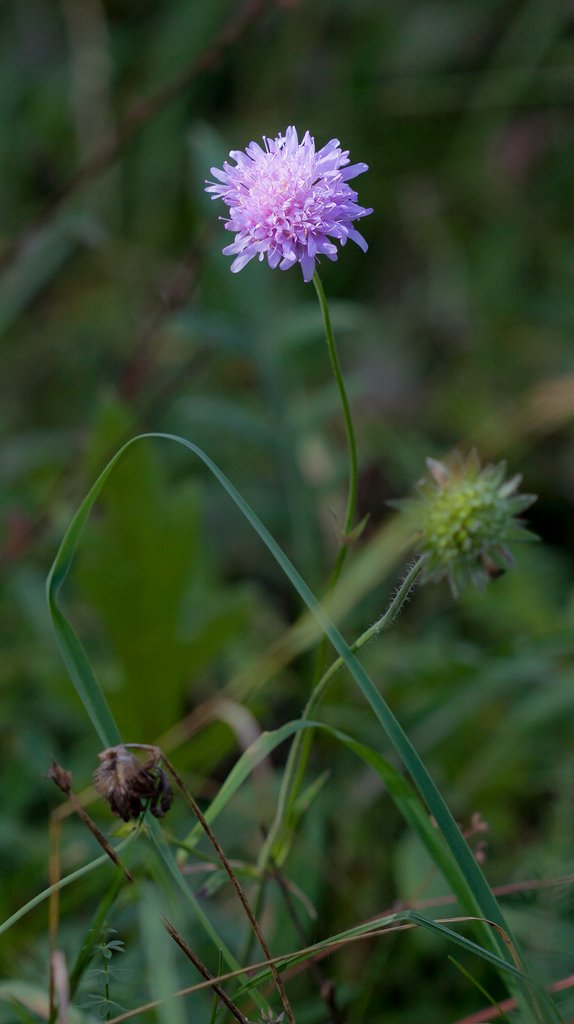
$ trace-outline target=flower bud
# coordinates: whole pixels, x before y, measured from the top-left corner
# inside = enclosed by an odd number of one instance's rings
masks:
[[[421,554],[427,554],[426,579],[438,580],[446,576],[455,597],[468,583],[483,588],[487,581],[495,578],[514,562],[509,546],[510,542],[537,539],[516,517],[536,500],[536,496],[516,493],[521,480],[520,474],[505,481],[506,466],[504,462],[482,468],[476,452],[472,452],[466,459],[457,454],[447,463],[427,459],[428,475],[417,484],[418,497],[397,503],[411,520],[417,534],[417,544]]]

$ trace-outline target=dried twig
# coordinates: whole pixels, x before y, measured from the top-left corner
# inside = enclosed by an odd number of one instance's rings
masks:
[[[69,979],[65,955],[61,950],[57,950],[52,953],[50,967],[51,965],[51,974],[54,980],[54,988],[58,1006],[57,1017],[57,1024],[69,1024]]]
[[[213,988],[214,982],[221,983],[245,975],[249,975],[264,968],[287,963],[294,957],[307,956],[307,960],[291,967],[289,972],[297,973],[308,969],[311,958],[315,960],[321,959],[346,946],[386,936],[394,933],[411,931],[421,926],[413,921],[376,928],[367,933],[336,938],[326,943],[321,943],[267,960],[219,975],[214,979],[209,979],[174,993],[169,998],[181,997],[208,988]],[[120,1024],[137,1016],[157,1008],[164,1000],[154,1000],[123,1013],[111,1019],[107,1024]],[[434,919],[439,924],[446,924],[477,921],[477,918],[457,916]],[[554,991],[574,985],[574,975],[549,987],[549,991]],[[494,927],[499,927],[485,919],[479,919]],[[457,1023],[459,1024],[470,1024],[470,1021]]]
[[[51,766],[45,777],[54,782],[70,801],[75,811],[86,826],[115,865],[121,869],[127,880],[131,882],[135,880],[133,875],[122,863],[117,854],[104,835],[84,809],[71,788],[72,775],[60,766],[56,761],[52,760]]]
[[[291,1024],[295,1024],[295,1018],[281,977],[274,962],[268,945],[243,889],[224,852],[195,799],[187,790],[181,778],[169,760],[162,754],[163,762],[195,815],[218,856],[246,913],[261,948],[265,956],[270,963],[270,968],[285,1011]]]
[[[194,965],[203,978],[212,982],[212,986],[213,990],[221,1001],[240,1024],[248,1024],[247,1018],[242,1013],[212,976],[208,969],[167,918],[163,915],[162,919],[166,930],[186,956]]]
[[[337,1005],[335,983],[324,974],[317,960],[310,960],[310,970],[316,983],[320,997],[328,1010],[332,1024],[343,1024],[345,1017]],[[287,911],[300,938],[303,942],[307,942],[307,936],[301,922],[290,891],[282,873],[276,865],[272,864],[271,871],[281,891]]]

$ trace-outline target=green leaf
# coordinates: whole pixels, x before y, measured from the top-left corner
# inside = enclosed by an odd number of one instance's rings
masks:
[[[318,729],[334,738],[376,771],[383,781],[388,792],[405,819],[421,839],[433,860],[448,882],[454,881],[448,852],[441,836],[433,825],[418,796],[404,776],[379,753],[335,728],[320,722],[297,720],[288,723],[276,730],[262,733],[244,753],[230,772],[217,795],[204,814],[212,825],[254,769],[278,746],[297,732],[308,729]],[[200,827],[196,824],[186,839],[186,844],[192,845],[198,841],[202,833]]]
[[[6,931],[14,924],[28,913],[47,899],[54,893],[66,887],[85,875],[90,873],[97,868],[105,864],[111,864],[108,854],[104,854],[61,879],[56,883],[48,887],[21,907],[0,925],[0,934]],[[130,836],[115,848],[118,854],[135,838],[138,832],[134,831]]]
[[[130,734],[145,743],[168,729],[184,713],[184,699],[191,683],[212,660],[239,638],[247,625],[252,608],[247,594],[236,586],[220,585],[214,560],[201,541],[201,505],[199,488],[188,485],[169,492],[158,453],[152,446],[139,446],[112,476],[101,501],[105,514],[89,526],[89,538],[74,577],[98,614],[120,664],[122,684],[109,699],[120,732]],[[103,408],[93,444],[95,452],[107,447],[107,438],[129,434],[129,419],[121,406],[108,404]],[[137,700],[125,701],[125,690],[137,695]],[[165,537],[169,537],[169,557],[166,557]]]
[[[176,945],[167,934],[161,922],[162,915],[164,908],[155,888],[146,884],[138,904],[140,928],[147,965],[146,975],[151,999],[161,1001],[156,1011],[160,1024],[185,1024],[187,1016],[182,1000],[168,998],[181,987],[176,965]],[[178,960],[183,961],[184,965],[190,966],[179,950]]]
[[[196,445],[176,435],[161,433],[142,434],[127,442],[105,467],[72,520],[48,578],[47,595],[56,633],[66,664],[96,728],[106,744],[117,742],[118,731],[101,690],[79,641],[59,610],[58,601],[59,592],[71,566],[72,559],[90,511],[112,471],[132,446],[146,439],[166,440],[183,446],[199,458],[219,482],[259,536],[317,620],[362,692],[401,759],[444,837],[449,851],[449,876],[458,898],[469,915],[493,921],[508,935],[512,936],[497,901],[443,798],[418,754],[389,707],[341,634],[328,617],[303,579],[255,513],[213,461]],[[556,1012],[550,1000],[544,999],[539,1006],[532,1007],[529,990],[521,992],[531,1009],[534,1020],[556,1022]],[[500,953],[505,961],[510,957],[501,934],[482,926],[485,937]],[[211,928],[199,908],[195,912],[203,918],[204,927]],[[152,833],[158,838],[157,829]]]
[[[443,924],[414,911],[406,910],[372,920],[367,923],[342,931],[293,954],[285,956],[277,965],[277,970],[282,971],[306,961],[320,952],[331,947],[335,944],[371,935],[375,933],[384,934],[384,929],[405,924],[424,928],[470,952],[494,966],[501,972],[529,986],[533,985],[526,975],[514,965]],[[240,990],[240,994],[264,983],[269,977],[271,973],[269,968],[265,968],[250,979]]]

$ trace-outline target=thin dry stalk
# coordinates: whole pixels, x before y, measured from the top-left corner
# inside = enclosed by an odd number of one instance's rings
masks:
[[[516,1000],[509,998],[509,999],[499,1002],[497,1006],[489,1006],[468,1016],[463,1019],[458,1020],[455,1024],[484,1024],[499,1017],[501,1012],[504,1013],[516,1009]],[[549,985],[548,991],[553,992],[559,992],[574,987],[574,974]]]
[[[335,983],[326,976],[317,962],[313,959],[310,963],[310,970],[316,983],[320,998],[324,1003],[329,1014],[332,1024],[343,1024],[345,1017],[337,1005]],[[272,865],[271,871],[280,889],[289,916],[301,940],[306,941],[307,937],[299,917],[290,891],[282,873],[276,865]]]
[[[195,799],[187,790],[181,778],[169,760],[162,754],[164,763],[189,806],[192,810],[218,856],[244,909],[261,948],[270,965],[271,972],[284,1009],[291,1024],[295,1024],[295,1018],[281,977],[274,962],[267,943],[243,889],[224,852]]]
[[[221,1001],[240,1024],[249,1024],[247,1019],[229,997],[213,977],[207,968],[173,925],[164,915],[162,921],[168,933],[173,939],[185,955],[194,965],[204,979],[212,982],[212,988]]]
[[[54,981],[54,989],[58,1007],[57,1018],[57,1024],[69,1024],[69,980],[65,954],[59,950],[55,950],[52,954],[50,963],[51,971]]]
[[[127,880],[132,883],[135,879],[131,872],[123,865],[116,852],[103,834],[84,809],[71,788],[72,776],[53,759],[52,764],[46,775],[65,795],[82,821],[114,864],[121,869]]]
[[[545,888],[553,888],[574,884],[574,874],[570,874],[546,879],[533,879],[503,884],[493,887],[492,891],[497,896],[503,896],[536,891]],[[442,896],[403,901],[374,915],[372,919],[389,915],[401,909],[412,909],[419,910],[457,904],[457,898],[452,894],[445,894]]]
[[[49,996],[49,1008],[50,1016],[54,1014],[55,1002],[55,985],[53,965],[53,959],[56,949],[57,937],[59,925],[59,889],[50,893],[49,902],[49,939],[50,961]],[[61,871],[60,843],[61,837],[61,821],[53,811],[50,818],[49,833],[49,853],[48,874],[50,886],[54,886],[60,881]]]
[[[311,960],[319,960],[348,945],[385,936],[390,934],[409,931],[420,927],[415,921],[381,927],[360,935],[347,936],[333,940],[317,949],[318,944],[238,969],[175,992],[169,998],[182,997],[207,988],[213,988],[214,983],[218,984],[270,967],[285,964],[294,957],[309,956],[306,962],[294,965],[289,971],[290,976],[308,969]],[[157,1008],[165,1000],[155,1000],[139,1006],[111,1019],[107,1024],[120,1024],[137,1016]],[[445,924],[475,921],[476,918],[457,917],[437,918],[437,923]],[[563,983],[557,983],[563,987],[569,987]],[[574,985],[574,976],[569,983]],[[490,924],[486,919],[478,919]]]

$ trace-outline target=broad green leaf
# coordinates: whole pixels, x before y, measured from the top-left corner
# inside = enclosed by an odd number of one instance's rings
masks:
[[[151,741],[182,716],[189,687],[200,672],[238,638],[247,626],[253,603],[244,589],[219,585],[214,560],[201,542],[199,489],[188,486],[168,492],[157,450],[142,445],[116,470],[102,498],[103,516],[89,526],[90,542],[85,545],[76,579],[99,616],[119,662],[123,685],[108,698],[120,731],[143,742]],[[119,406],[106,406],[94,445],[97,451],[106,437],[125,434],[127,417]],[[126,701],[126,690],[138,698]],[[169,554],[166,558],[166,540],[169,536]]]

